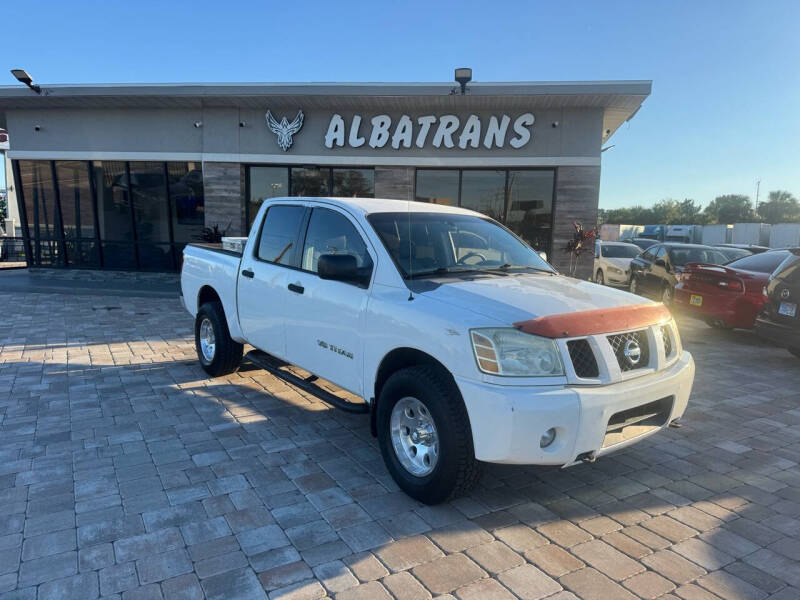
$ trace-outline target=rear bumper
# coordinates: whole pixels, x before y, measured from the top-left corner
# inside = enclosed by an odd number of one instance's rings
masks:
[[[695,369],[694,362],[689,352],[683,352],[679,359],[664,371],[623,382],[602,386],[565,386],[561,387],[503,386],[463,379],[456,379],[470,416],[476,459],[488,462],[520,464],[563,465],[572,463],[580,454],[591,453],[598,456],[624,448],[653,434],[684,413],[691,392]],[[621,442],[603,447],[609,420],[615,414],[669,397],[673,399],[671,409],[663,422]],[[545,449],[540,447],[541,436],[550,428],[556,429],[555,441]]]
[[[786,325],[774,322],[765,317],[760,317],[756,319],[755,330],[758,336],[780,347],[788,348],[791,347],[800,347],[800,329],[790,327]]]
[[[732,327],[751,329],[754,325],[756,317],[760,309],[760,305],[755,305],[744,296],[740,295],[725,297],[676,287],[674,299],[676,307],[685,315],[700,319],[717,319]],[[698,307],[689,303],[691,295],[698,295],[703,297],[703,305]]]

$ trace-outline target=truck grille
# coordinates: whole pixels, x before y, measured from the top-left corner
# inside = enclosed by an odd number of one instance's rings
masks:
[[[671,356],[673,352],[673,348],[672,339],[670,332],[670,328],[668,325],[664,325],[660,328],[663,341],[665,356],[667,358]]]
[[[630,332],[609,336],[607,338],[617,359],[621,371],[625,372],[641,368],[645,368],[649,366],[650,358],[648,338],[646,330]],[[638,347],[638,354],[636,350]]]
[[[579,339],[567,342],[568,350],[577,376],[583,378],[591,378],[599,376],[599,370],[597,362],[587,339]]]
[[[609,419],[603,444],[603,448],[617,444],[641,435],[666,424],[672,410],[674,398],[670,396],[649,403],[616,413]]]

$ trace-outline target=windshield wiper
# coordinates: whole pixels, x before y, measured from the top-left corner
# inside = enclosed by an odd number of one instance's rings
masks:
[[[502,272],[507,272],[512,269],[526,269],[535,271],[540,272],[553,274],[555,272],[549,269],[544,269],[537,267],[529,265],[515,265],[508,263],[506,263],[500,266],[481,269],[487,271],[493,271],[498,270]]]
[[[481,272],[481,269],[469,268],[441,267],[431,270],[416,272],[408,275],[405,279],[414,279],[422,277],[439,276],[443,275],[458,274]]]

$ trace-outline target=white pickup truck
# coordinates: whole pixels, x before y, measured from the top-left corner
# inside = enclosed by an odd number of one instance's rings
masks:
[[[694,361],[683,348],[673,319],[664,306],[624,292],[560,275],[526,244],[497,222],[469,210],[425,203],[373,199],[281,198],[264,201],[241,254],[194,244],[185,248],[181,279],[184,304],[195,319],[196,351],[204,370],[216,377],[238,369],[246,342],[256,349],[245,358],[338,407],[368,414],[388,469],[401,489],[425,503],[437,503],[468,490],[478,481],[481,462],[569,466],[626,447],[676,421],[686,409],[694,378]],[[355,403],[316,384],[317,377],[329,381],[359,400]],[[303,378],[292,365],[313,374]]]

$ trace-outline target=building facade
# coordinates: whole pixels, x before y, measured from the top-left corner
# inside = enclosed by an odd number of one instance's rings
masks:
[[[556,267],[566,270],[570,258],[563,249],[574,232],[574,220],[593,228],[597,216],[601,147],[621,124],[632,118],[650,92],[650,82],[611,82],[470,84],[465,95],[453,84],[274,84],[74,86],[43,86],[42,95],[23,87],[0,87],[0,126],[8,128],[17,204],[30,267],[42,266],[167,271],[179,269],[182,246],[209,235],[209,229],[234,236],[246,235],[261,202],[275,196],[342,196],[379,197],[457,205],[477,210],[501,222],[547,256]],[[589,276],[591,258],[586,258],[577,275]]]

